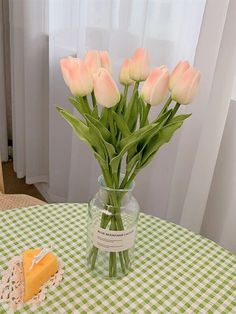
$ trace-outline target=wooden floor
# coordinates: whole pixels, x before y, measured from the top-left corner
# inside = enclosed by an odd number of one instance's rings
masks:
[[[4,162],[3,164],[2,162],[3,169],[3,173],[5,189],[5,193],[8,194],[27,194],[42,200],[45,201],[45,200],[35,187],[34,185],[30,185],[25,183],[25,179],[18,179],[13,169],[13,165],[12,162]]]

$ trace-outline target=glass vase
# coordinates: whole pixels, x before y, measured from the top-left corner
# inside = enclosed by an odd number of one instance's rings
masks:
[[[98,179],[99,190],[91,200],[88,206],[88,218],[87,241],[87,262],[89,270],[95,274],[102,277],[113,279],[122,277],[127,274],[131,269],[134,258],[134,252],[136,233],[139,214],[139,205],[137,201],[132,195],[132,191],[134,187],[134,183],[127,189],[114,189],[106,187],[102,175]]]

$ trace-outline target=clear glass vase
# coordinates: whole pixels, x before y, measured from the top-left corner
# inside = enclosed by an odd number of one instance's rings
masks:
[[[134,250],[137,226],[139,215],[139,205],[135,198],[132,195],[132,191],[134,187],[134,183],[127,189],[113,189],[106,187],[102,175],[98,179],[99,190],[94,197],[89,203],[88,210],[88,222],[87,245],[87,260],[88,268],[95,274],[103,277],[112,279],[122,277],[127,274],[131,269],[134,257]]]

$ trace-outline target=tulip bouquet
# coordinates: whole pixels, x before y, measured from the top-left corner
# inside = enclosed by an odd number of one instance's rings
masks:
[[[161,146],[169,141],[176,130],[181,127],[184,121],[190,114],[177,114],[180,105],[187,105],[192,101],[197,91],[201,74],[186,61],[180,61],[170,74],[165,65],[149,70],[148,53],[144,48],[138,48],[130,59],[126,59],[120,69],[119,80],[123,87],[123,93],[120,92],[111,74],[111,62],[107,51],[89,51],[83,60],[69,57],[60,61],[62,73],[66,84],[74,96],[68,99],[79,114],[74,115],[60,107],[57,107],[58,112],[72,127],[77,136],[87,143],[93,151],[95,157],[99,163],[106,186],[110,188],[125,189],[129,187],[139,172],[149,164]],[[109,221],[109,217],[105,213],[102,218],[100,226],[105,229],[116,230],[123,230],[123,224],[120,218],[115,217],[116,221]],[[151,108],[164,102],[163,107],[152,121],[149,117],[149,112]],[[109,274],[114,277],[116,259],[113,258],[115,253],[111,253],[110,268]],[[108,202],[116,207],[118,214],[121,200],[111,196]],[[91,251],[92,267],[96,264],[97,249],[94,247]],[[128,252],[123,252],[123,268],[128,260]]]

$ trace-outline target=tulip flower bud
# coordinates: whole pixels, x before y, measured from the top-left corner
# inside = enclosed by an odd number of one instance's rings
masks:
[[[107,51],[100,51],[99,53],[100,57],[101,67],[105,68],[106,69],[111,73],[112,69],[112,66],[109,54]]]
[[[169,88],[171,91],[175,83],[178,79],[190,66],[189,62],[187,61],[180,61],[176,66],[172,72],[170,76],[169,84]]]
[[[144,100],[145,101],[152,106],[160,104],[164,99],[166,96],[168,92],[169,72],[166,66],[163,65],[163,66],[155,68],[152,70],[147,79],[144,83],[141,90],[141,95]]]
[[[84,61],[74,58],[68,57],[70,58],[61,59],[60,62],[61,69],[65,83],[69,88],[72,94],[78,96],[83,96],[87,95],[91,93],[93,89],[93,79],[91,74],[90,74]]]
[[[189,67],[178,79],[175,83],[172,89],[172,99],[181,104],[188,104],[192,102],[197,92],[200,80],[200,72],[192,67]]]
[[[147,50],[146,50],[142,48],[138,48],[131,59],[130,70],[130,78],[136,81],[144,81],[148,77],[149,71],[149,58]]]
[[[94,76],[94,92],[97,102],[101,105],[108,108],[115,106],[119,101],[120,99],[120,94],[117,86],[111,75],[106,69],[102,68],[100,68]]]
[[[127,85],[130,85],[134,83],[134,82],[130,77],[130,70],[131,60],[129,59],[125,59],[121,67],[119,76],[119,80],[121,84],[129,86]]]
[[[90,52],[89,50],[85,56],[84,60],[86,65],[88,69],[92,75],[96,73],[101,66],[100,54],[99,53],[97,50],[91,50]]]

